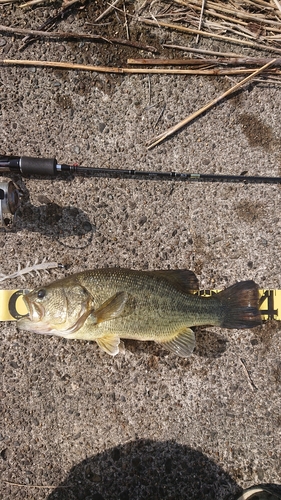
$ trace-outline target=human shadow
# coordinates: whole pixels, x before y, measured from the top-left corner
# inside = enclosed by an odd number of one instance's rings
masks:
[[[150,440],[136,440],[107,450],[84,460],[72,468],[63,482],[48,496],[47,500],[184,500],[231,500],[242,490],[227,472],[201,452],[184,445],[171,441],[158,442]]]

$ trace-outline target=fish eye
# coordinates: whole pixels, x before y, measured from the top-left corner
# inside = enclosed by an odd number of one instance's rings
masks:
[[[45,289],[41,289],[37,292],[37,296],[39,299],[43,299],[46,295],[46,291]]]

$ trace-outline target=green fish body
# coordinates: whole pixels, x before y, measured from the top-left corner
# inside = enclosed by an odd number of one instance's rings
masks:
[[[211,297],[200,297],[195,293],[198,289],[198,280],[192,271],[185,270],[167,271],[137,271],[115,268],[81,272],[32,291],[23,297],[30,314],[18,321],[19,328],[39,333],[52,334],[69,338],[95,340],[102,349],[112,355],[116,355],[119,350],[120,339],[133,339],[145,341],[151,340],[163,344],[166,348],[180,356],[187,357],[192,353],[195,345],[195,336],[190,326],[207,325],[220,326],[228,328],[250,328],[262,323],[258,303],[259,298],[258,287],[253,281],[240,282]]]

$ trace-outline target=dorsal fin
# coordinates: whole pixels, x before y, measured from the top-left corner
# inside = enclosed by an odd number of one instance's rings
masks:
[[[198,280],[196,276],[193,271],[184,269],[180,269],[176,270],[163,270],[145,271],[149,274],[153,276],[160,277],[171,283],[176,289],[183,293],[192,294],[199,290],[199,285]]]

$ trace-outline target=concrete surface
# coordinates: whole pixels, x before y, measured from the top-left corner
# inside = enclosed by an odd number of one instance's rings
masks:
[[[126,352],[113,359],[99,350],[95,343],[72,341],[17,331],[15,322],[1,324],[2,387],[1,448],[2,483],[0,497],[4,499],[217,499],[228,499],[253,483],[280,483],[281,455],[281,396],[280,323],[271,322],[253,330],[230,331],[213,328],[197,330],[196,353],[188,360],[179,359],[156,344],[126,341]],[[26,280],[11,280],[2,284],[2,288],[33,287],[77,271],[95,267],[118,266],[145,269],[190,268],[198,275],[201,288],[223,287],[245,278],[253,279],[262,287],[281,288],[280,215],[280,185],[205,184],[82,177],[43,179],[13,177],[24,190],[22,206],[10,227],[1,230],[1,272],[14,272],[18,265],[46,258],[68,265],[68,270],[52,270],[49,276],[28,276]],[[150,151],[145,148],[149,140],[221,93],[234,82],[226,78],[146,75],[118,76],[82,72],[18,67],[0,67],[0,101],[1,154],[56,156],[60,162],[119,168],[210,172],[239,174],[247,169],[249,175],[281,175],[281,88],[268,84],[250,85],[233,98],[223,102],[165,143]],[[147,52],[120,46],[88,43],[36,41],[20,52],[21,37],[0,36],[0,57],[59,60],[123,66],[129,56],[151,56]],[[1,24],[37,28],[53,10],[45,6],[26,11],[14,6],[0,6]],[[190,39],[162,30],[132,23],[131,35],[158,48],[164,42],[194,43]],[[104,8],[104,2],[93,3],[63,19],[58,29],[82,31],[86,20],[92,23]],[[103,33],[126,38],[124,24],[113,15],[104,20]],[[236,48],[201,40],[200,46],[223,50]],[[245,363],[255,387],[250,384],[241,360]],[[161,55],[173,57],[179,53],[161,51]],[[166,110],[155,127],[164,104]],[[243,54],[256,54],[242,47]]]

